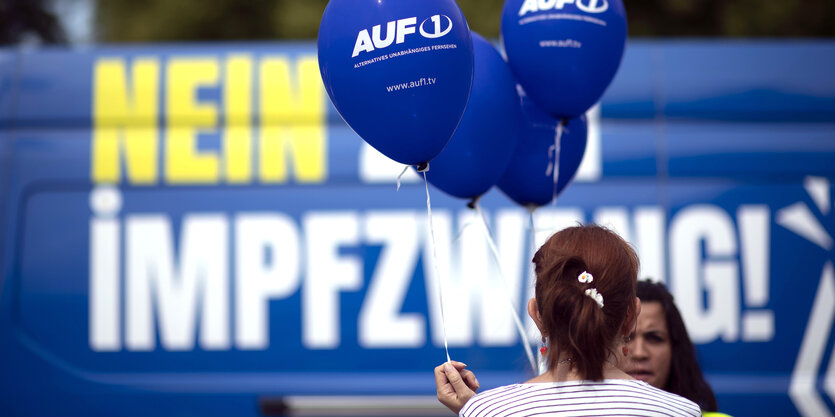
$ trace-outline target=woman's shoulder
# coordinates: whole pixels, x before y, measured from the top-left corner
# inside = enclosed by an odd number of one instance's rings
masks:
[[[663,409],[673,412],[676,416],[691,417],[701,417],[701,411],[695,403],[683,397],[653,387],[643,381],[610,379],[602,381],[578,381],[543,383],[529,383],[505,385],[482,392],[470,399],[461,410],[460,416],[466,417],[477,414],[498,404],[520,403],[535,399],[541,403],[543,398],[557,400],[562,396],[569,396],[574,400],[586,397],[588,407],[612,407],[611,399],[617,397],[625,404],[636,402],[652,409]],[[600,399],[606,399],[606,405],[602,404],[597,405],[593,404]]]
[[[487,399],[500,397],[501,398],[507,398],[534,388],[539,384],[519,383],[496,387],[492,389],[483,391],[474,396],[470,401],[478,399],[482,401]]]
[[[518,383],[498,387],[488,390],[480,392],[469,400],[459,412],[459,416],[470,416],[474,411],[494,402],[511,401],[535,388],[538,384]]]
[[[647,400],[667,405],[670,409],[678,412],[684,416],[702,416],[701,410],[695,402],[677,394],[671,393],[655,387],[645,382],[636,380],[621,380],[623,384],[633,386],[635,390],[647,398]]]

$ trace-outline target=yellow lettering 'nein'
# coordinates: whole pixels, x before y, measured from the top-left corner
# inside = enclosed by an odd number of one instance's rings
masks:
[[[224,97],[225,105],[226,124],[223,137],[225,175],[228,183],[242,184],[251,183],[252,171],[251,167],[252,153],[252,59],[245,55],[237,55],[229,58],[226,68]]]
[[[130,70],[130,81],[128,74],[128,69],[123,59],[103,59],[96,62],[94,69],[92,156],[92,178],[95,183],[116,184],[122,181],[121,157],[123,153],[126,167],[125,171],[129,182],[135,184],[155,184],[158,180],[158,116],[159,64],[157,60],[152,58],[139,58],[134,60]]]
[[[217,109],[214,103],[198,101],[197,92],[198,88],[216,86],[219,78],[219,70],[216,59],[211,58],[175,58],[170,61],[167,67],[167,90],[166,111],[167,115],[165,161],[166,182],[172,184],[217,184],[219,179],[218,157],[216,152],[197,150],[197,135],[201,132],[209,133],[216,129],[218,120]]]
[[[93,122],[91,168],[93,182],[103,184],[155,185],[163,180],[166,185],[250,184],[256,181],[269,184],[285,183],[292,180],[301,183],[321,183],[327,180],[327,149],[326,102],[315,56],[304,56],[294,60],[281,56],[270,56],[257,60],[245,53],[233,53],[225,57],[207,56],[140,57],[136,58],[108,57],[95,61],[93,79]]]

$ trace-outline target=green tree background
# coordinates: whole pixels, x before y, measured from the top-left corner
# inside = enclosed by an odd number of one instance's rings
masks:
[[[96,27],[98,41],[107,42],[191,41],[302,39],[315,39],[322,14],[328,0],[96,0]],[[835,37],[835,0],[625,0],[630,37]],[[472,30],[490,38],[498,37],[503,0],[458,0]]]

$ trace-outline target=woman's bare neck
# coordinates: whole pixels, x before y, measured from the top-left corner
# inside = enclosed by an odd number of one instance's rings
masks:
[[[585,380],[569,362],[562,362],[556,367],[525,382],[526,383],[542,383],[559,382],[580,381]],[[603,379],[635,379],[610,363],[604,363],[602,371],[603,375]]]

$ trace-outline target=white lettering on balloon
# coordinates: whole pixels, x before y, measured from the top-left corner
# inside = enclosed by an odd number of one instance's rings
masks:
[[[609,5],[607,0],[525,0],[522,5],[519,12],[520,17],[526,14],[543,11],[558,10],[563,10],[566,4],[573,4],[581,11],[588,13],[602,13],[609,9]]]
[[[382,25],[376,25],[372,27],[370,34],[368,29],[364,29],[359,32],[356,39],[354,48],[352,58],[359,56],[363,52],[372,52],[378,49],[383,49],[395,44],[403,44],[408,36],[416,33],[417,17],[412,17],[386,22],[385,37],[382,37]],[[426,39],[435,39],[443,37],[452,31],[453,27],[453,23],[451,18],[445,15],[434,15],[421,22],[419,29],[419,34]]]

